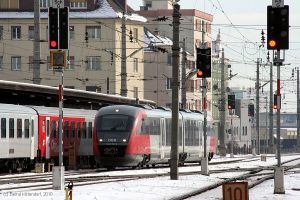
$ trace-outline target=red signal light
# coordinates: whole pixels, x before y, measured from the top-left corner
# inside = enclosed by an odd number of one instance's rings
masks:
[[[270,44],[268,45],[272,48],[275,48],[277,46],[277,42],[276,41],[271,39],[268,43]]]
[[[200,77],[204,76],[203,75],[203,71],[199,70],[197,72],[197,76]]]
[[[228,105],[228,109],[232,109],[231,105]]]
[[[274,104],[273,109],[277,109],[277,105],[275,105]]]
[[[50,46],[53,48],[57,47],[57,41],[54,40],[50,42]]]

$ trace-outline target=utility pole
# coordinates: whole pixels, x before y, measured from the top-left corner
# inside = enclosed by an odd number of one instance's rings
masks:
[[[187,60],[186,55],[187,57],[186,50],[186,42],[185,38],[183,38],[183,42],[182,55],[182,63],[181,70],[182,68],[181,77],[182,84],[181,87],[181,95],[182,109],[186,109],[186,101],[187,103],[186,94],[186,80],[187,82],[186,77],[186,58]]]
[[[33,60],[33,84],[41,84],[40,71],[40,1],[38,0],[34,0],[34,38],[33,53],[34,51]]]
[[[266,120],[265,118],[266,122],[266,126],[265,139],[265,152],[263,153],[267,153],[268,147],[268,136],[267,138],[268,132],[268,99],[266,95],[265,100],[266,106],[265,104],[266,108]]]
[[[260,62],[260,58],[257,59],[257,63],[256,80],[256,137],[257,135],[256,140],[257,153],[259,156],[260,152],[260,141],[259,124],[259,72]]]
[[[299,77],[299,68],[295,69],[297,70],[297,149],[299,149],[300,145],[300,103],[299,84],[300,84]]]
[[[171,141],[171,146],[170,175],[171,180],[178,180],[178,129],[179,107],[179,96],[178,98],[179,90],[179,55],[180,51],[179,42],[179,37],[180,15],[181,17],[180,10],[180,6],[178,3],[174,3],[173,8],[173,41],[172,52],[173,52],[172,56],[173,60],[172,71],[172,129],[171,134],[172,132]]]
[[[220,109],[220,118],[219,137],[220,144],[219,148],[220,156],[226,156],[225,137],[225,109],[226,105],[225,94],[225,71],[224,50],[222,47],[221,69],[221,90]]]
[[[269,96],[270,100],[269,111],[269,144],[270,142],[269,149],[269,153],[273,153],[274,152],[274,148],[273,125],[273,64],[271,61],[270,66],[270,92]],[[269,60],[269,55],[268,58]]]
[[[121,49],[122,47],[121,54],[121,96],[127,96],[127,66],[126,59],[127,55],[126,48],[126,20],[125,16],[127,13],[127,1],[125,0],[124,9],[122,19],[122,24],[121,28],[122,36],[122,40]]]

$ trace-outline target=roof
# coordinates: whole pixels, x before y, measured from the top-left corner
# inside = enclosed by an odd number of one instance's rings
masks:
[[[117,95],[106,94],[102,93],[92,92],[81,90],[64,88],[64,96],[68,98],[72,98],[71,97],[80,99],[83,98],[97,101],[101,101],[117,103],[131,104],[136,102],[136,98],[125,97]],[[58,92],[58,88],[56,87],[26,83],[16,82],[10,81],[0,80],[0,89],[3,89],[15,91],[19,91],[33,93],[35,92],[41,94],[50,95],[56,95]],[[139,100],[141,104],[150,104],[155,105],[155,102],[150,100],[145,100],[141,99]]]
[[[192,16],[207,20],[207,21],[212,22],[213,20],[213,15],[207,13],[194,9],[181,9],[180,12],[182,16]],[[159,10],[143,10],[137,11],[135,12],[143,16],[148,17],[153,17],[155,18],[161,16],[167,16],[171,17],[173,14],[173,10],[163,9]]]
[[[173,45],[173,41],[169,38],[159,35],[157,35],[151,32],[147,29],[145,27],[144,32],[144,43],[145,51],[152,51],[152,48],[150,47],[168,46],[172,46]]]
[[[109,19],[114,18],[112,19],[120,18],[122,17],[122,13],[117,10],[113,9],[111,5],[107,1],[111,2],[113,0],[102,0],[102,2],[99,7],[98,9],[91,11],[84,11],[86,12],[80,11],[70,12],[69,17],[71,19]],[[0,12],[0,19],[21,19],[19,18],[26,19],[33,19],[34,17],[34,13],[32,12]],[[147,20],[143,17],[137,14],[134,14],[130,15],[126,15],[126,18],[132,21],[146,22]],[[48,12],[41,12],[40,14],[40,18],[44,18],[42,19],[48,18]]]

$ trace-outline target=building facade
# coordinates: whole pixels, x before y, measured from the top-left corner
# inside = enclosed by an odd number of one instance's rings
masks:
[[[70,11],[69,15],[70,21],[70,47],[68,53],[68,64],[64,71],[64,87],[114,94],[120,94],[121,86],[121,26],[122,8],[118,2],[114,0],[67,0],[64,5],[70,7]],[[23,0],[3,0],[0,5],[0,53],[0,79],[7,80],[32,83],[33,79],[33,46],[34,40],[33,1]],[[126,21],[127,81],[127,97],[143,98],[144,83],[143,79],[144,73],[144,51],[138,51],[144,43],[144,23],[146,19],[135,14],[129,16]],[[40,28],[40,76],[41,84],[45,85],[56,86],[59,84],[59,74],[53,72],[49,64],[48,31],[48,16],[47,7],[52,3],[47,0],[40,0],[41,11]]]

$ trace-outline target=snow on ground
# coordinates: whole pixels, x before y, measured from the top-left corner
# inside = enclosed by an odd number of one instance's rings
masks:
[[[74,186],[73,197],[74,200],[104,200],[106,199],[123,200],[141,199],[145,200],[160,199],[169,199],[218,183],[224,178],[229,178],[241,175],[244,172],[228,172],[224,173],[212,174],[209,176],[199,175],[179,176],[179,180],[170,180],[170,176],[156,178],[135,180],[130,181],[114,182],[102,184],[98,184],[83,186]],[[292,190],[292,188],[300,189],[300,174],[290,174],[285,176],[285,183],[286,195],[273,195],[273,180],[268,181],[250,190],[250,200],[254,199],[257,200],[280,199],[287,200],[300,200],[300,191]],[[66,197],[64,191],[46,190],[31,190],[21,189],[24,191],[10,192],[0,191],[0,200],[53,200],[62,200]],[[243,162],[227,164],[209,166],[210,169],[216,169],[233,168],[241,166],[247,168],[258,166],[269,166],[277,163],[275,157],[268,157],[266,162],[255,159],[249,162]],[[137,170],[130,170],[90,174],[88,176],[111,175],[142,174],[155,172],[160,173],[169,171],[168,167],[163,169]],[[209,200],[222,199],[222,194],[221,187],[202,194],[198,196],[189,199],[202,199]],[[181,168],[178,171],[192,171],[201,170],[200,166],[194,166]],[[292,156],[286,156],[282,157],[282,161],[291,160],[296,158],[300,158],[300,155],[296,155]],[[19,185],[17,184],[10,184],[11,187]],[[9,185],[0,185],[2,187]]]

